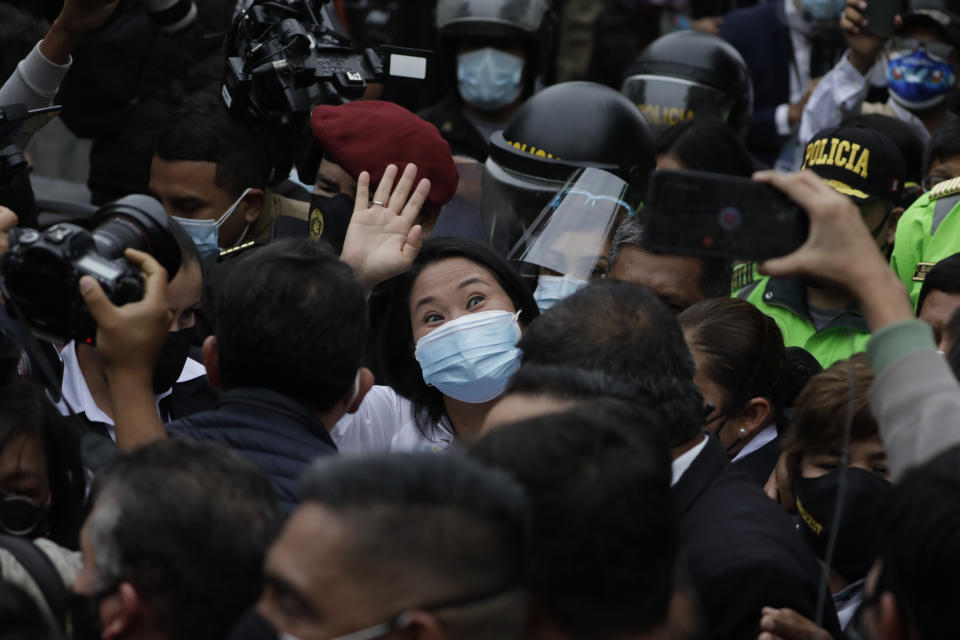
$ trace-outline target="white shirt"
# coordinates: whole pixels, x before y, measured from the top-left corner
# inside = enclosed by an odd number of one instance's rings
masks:
[[[61,414],[83,413],[89,421],[105,424],[111,439],[116,440],[113,420],[98,407],[90,391],[79,365],[75,349],[75,344],[72,340],[63,349],[60,354],[64,367],[61,391],[61,400],[56,405]],[[188,358],[180,375],[176,382],[181,383],[206,375],[206,371],[202,364],[192,359]],[[159,401],[172,393],[172,388],[154,397],[156,402],[159,412]]]
[[[752,438],[735,456],[731,462],[736,462],[745,457],[758,450],[770,442],[776,439],[777,435],[777,429],[774,424],[770,424]]]
[[[706,445],[708,441],[708,436],[704,435],[701,442],[672,461],[672,474],[671,487],[677,483]]]
[[[347,414],[336,423],[330,433],[339,450],[345,453],[358,453],[376,451],[428,451],[439,452],[447,449],[454,440],[453,431],[445,416],[431,433],[432,439],[423,436],[415,424],[413,403],[386,386],[373,386],[365,397],[356,413]]]
[[[863,111],[878,112],[898,118],[910,126],[925,144],[930,139],[930,134],[919,118],[891,98],[882,105],[871,105],[868,109],[864,102],[871,83],[871,77],[876,81],[881,73],[885,76],[886,60],[882,57],[865,77],[850,62],[848,58],[849,52],[845,52],[838,63],[821,80],[813,92],[804,109],[799,132],[799,141],[803,146],[821,130],[837,126],[846,115]]]
[[[788,119],[788,112],[789,104],[797,102],[803,97],[810,80],[811,43],[805,34],[796,25],[803,20],[801,13],[792,0],[784,0],[785,10],[793,52],[793,62],[790,66],[789,75],[789,103],[780,105],[776,108],[774,116],[777,132],[781,136],[791,135],[792,129]]]

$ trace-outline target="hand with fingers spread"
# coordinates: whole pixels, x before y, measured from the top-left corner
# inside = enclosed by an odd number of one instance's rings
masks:
[[[812,621],[788,608],[778,609],[765,606],[762,610],[761,627],[762,631],[757,640],[832,640],[832,636],[825,630],[819,627]]]
[[[394,165],[388,166],[378,186],[372,202],[369,202],[369,174],[363,171],[358,178],[355,208],[345,237],[341,259],[352,267],[360,280],[368,289],[409,269],[420,250],[422,238],[422,228],[415,221],[430,191],[430,180],[423,179],[416,183],[417,167],[409,163],[394,188],[394,183],[399,169]]]
[[[807,240],[799,249],[784,257],[768,260],[759,266],[761,273],[777,278],[802,276],[829,281],[844,287],[858,298],[872,332],[900,320],[913,319],[913,310],[904,288],[883,257],[860,212],[848,197],[841,195],[810,171],[793,174],[781,174],[771,171],[754,173],[754,179],[770,184],[782,191],[805,210],[809,218],[810,228]]]

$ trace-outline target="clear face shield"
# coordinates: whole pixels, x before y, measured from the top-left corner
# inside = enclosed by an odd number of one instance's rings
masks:
[[[536,31],[543,19],[544,14],[551,10],[547,0],[442,0],[437,4],[436,15],[436,25],[440,30],[455,22],[461,23],[474,21],[480,23],[500,23],[530,32]]]
[[[735,100],[722,92],[695,82],[676,78],[650,75],[633,75],[624,81],[621,92],[638,106],[656,136],[669,127],[696,117],[711,117],[727,121],[735,105]]]
[[[575,291],[590,280],[602,277],[606,272],[613,235],[620,222],[637,211],[641,205],[639,196],[622,179],[604,170],[593,168],[586,168],[577,171],[563,187],[555,193],[551,200],[511,250],[509,259],[521,263],[520,272],[539,278],[535,296],[542,311]]]

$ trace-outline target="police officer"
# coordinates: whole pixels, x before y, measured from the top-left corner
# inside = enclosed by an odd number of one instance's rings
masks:
[[[489,135],[503,127],[517,109],[542,83],[551,59],[556,27],[556,19],[547,0],[439,0],[436,13],[441,52],[445,60],[455,60],[455,67],[446,70],[456,87],[441,102],[422,111],[419,115],[436,126],[449,144],[454,155],[465,155],[481,161],[487,159]]]
[[[817,173],[825,183],[854,200],[880,249],[887,247],[889,226],[896,224],[894,213],[900,202],[906,168],[898,147],[879,131],[860,126],[845,126],[820,132],[805,148],[803,166]],[[865,349],[869,336],[867,324],[853,297],[844,290],[823,281],[797,278],[777,279],[763,277],[748,284],[736,293],[737,297],[748,300],[776,321],[783,335],[785,346],[802,347],[812,354],[824,368],[839,360]]]
[[[678,31],[661,37],[649,45],[628,68],[621,90],[639,108],[656,134],[671,126],[698,116],[714,117],[725,121],[739,133],[744,136],[750,123],[753,100],[753,90],[747,65],[734,47],[719,37],[696,31]]]
[[[490,155],[485,164],[483,182],[483,216],[486,236],[497,251],[506,255],[543,210],[554,198],[575,171],[588,167],[601,169],[617,177],[638,194],[644,193],[648,176],[655,165],[655,149],[652,135],[642,115],[628,99],[613,89],[590,82],[568,82],[552,86],[538,93],[521,106],[503,131],[491,135]]]

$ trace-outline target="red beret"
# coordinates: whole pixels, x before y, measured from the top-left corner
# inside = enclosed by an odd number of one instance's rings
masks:
[[[350,175],[356,179],[363,170],[369,172],[372,186],[378,184],[388,164],[396,164],[401,172],[408,163],[416,164],[419,178],[427,178],[432,182],[427,202],[436,205],[445,204],[455,195],[458,182],[458,173],[448,144],[442,137],[436,127],[401,106],[386,101],[356,101],[337,106],[320,105],[314,108],[311,117],[313,134],[321,146],[324,157],[339,165]]]

